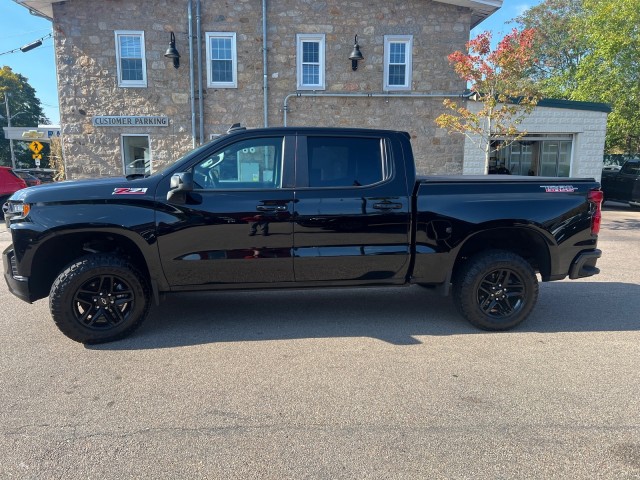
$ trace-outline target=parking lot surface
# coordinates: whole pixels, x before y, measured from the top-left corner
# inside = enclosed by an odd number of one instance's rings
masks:
[[[10,295],[3,281],[0,287],[0,478],[151,478],[272,479],[561,478],[640,478],[640,213],[620,204],[606,205],[599,246],[603,251],[600,275],[586,279],[541,284],[539,303],[529,319],[513,331],[493,334],[476,330],[457,315],[451,300],[420,288],[211,293],[172,296],[153,310],[142,328],[128,339],[99,346],[82,346],[63,337],[50,318],[47,298],[30,305]],[[0,228],[0,249],[10,244],[4,224]]]

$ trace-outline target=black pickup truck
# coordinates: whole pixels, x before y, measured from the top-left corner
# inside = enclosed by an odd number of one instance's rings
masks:
[[[640,160],[630,160],[624,163],[620,170],[603,170],[601,180],[604,197],[603,201],[613,200],[614,201],[626,202],[633,208],[640,208]]]
[[[529,315],[538,297],[538,273],[542,281],[583,278],[599,273],[595,263],[602,253],[596,248],[600,222],[602,193],[594,180],[503,176],[434,176],[417,179],[409,135],[401,131],[321,128],[276,128],[235,131],[191,152],[166,169],[147,177],[111,178],[57,183],[24,189],[12,196],[5,207],[5,220],[14,241],[3,253],[4,275],[11,292],[28,303],[48,296],[52,317],[62,332],[75,341],[91,343],[110,341],[128,335],[145,319],[152,300],[158,301],[164,292],[270,288],[393,286],[419,285],[437,288],[446,295],[451,289],[457,309],[475,326],[490,330],[505,330],[518,324]]]

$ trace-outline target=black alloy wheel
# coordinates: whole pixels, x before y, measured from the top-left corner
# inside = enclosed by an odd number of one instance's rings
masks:
[[[467,260],[457,273],[453,285],[453,295],[456,306],[462,315],[472,324],[479,328],[487,330],[507,330],[521,323],[531,312],[537,300],[538,294],[538,282],[535,272],[529,263],[517,254],[502,250],[490,250],[478,254]]]
[[[114,275],[97,275],[84,283],[75,293],[73,303],[73,315],[80,324],[90,329],[103,330],[116,327],[125,321],[131,314],[135,306],[135,296],[132,289],[124,278]]]
[[[525,294],[526,291],[523,279],[513,270],[506,268],[500,268],[489,273],[481,280],[477,290],[477,302],[480,309],[488,316],[497,320],[504,319],[517,313],[524,305],[526,299]]]
[[[92,254],[79,259],[62,271],[51,287],[50,296],[50,308],[53,319],[60,330],[71,339],[84,343],[101,343],[115,340],[125,337],[136,329],[146,317],[149,309],[149,290],[147,278],[125,259],[111,254]]]

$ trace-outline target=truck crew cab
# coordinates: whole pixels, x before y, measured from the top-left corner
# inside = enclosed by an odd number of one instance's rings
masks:
[[[164,170],[147,177],[109,178],[59,183],[25,189],[10,197],[4,219],[14,242],[3,252],[4,276],[11,292],[28,303],[49,296],[51,315],[62,332],[73,340],[90,343],[111,341],[128,335],[145,319],[152,299],[158,302],[162,293],[240,289],[424,285],[438,288],[445,294],[451,290],[459,312],[478,328],[503,331],[520,323],[530,314],[538,296],[538,273],[542,281],[587,277],[599,273],[595,263],[602,253],[597,248],[602,194],[595,180],[502,176],[416,176],[409,135],[403,131],[294,127],[235,131],[193,151]]]

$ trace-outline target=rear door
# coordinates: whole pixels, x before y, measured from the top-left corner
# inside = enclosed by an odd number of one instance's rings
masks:
[[[403,158],[392,159],[391,139],[374,135],[342,136],[313,133],[298,136],[294,236],[294,268],[296,281],[304,283],[364,284],[369,283],[404,283],[410,256],[410,199],[407,189]]]

